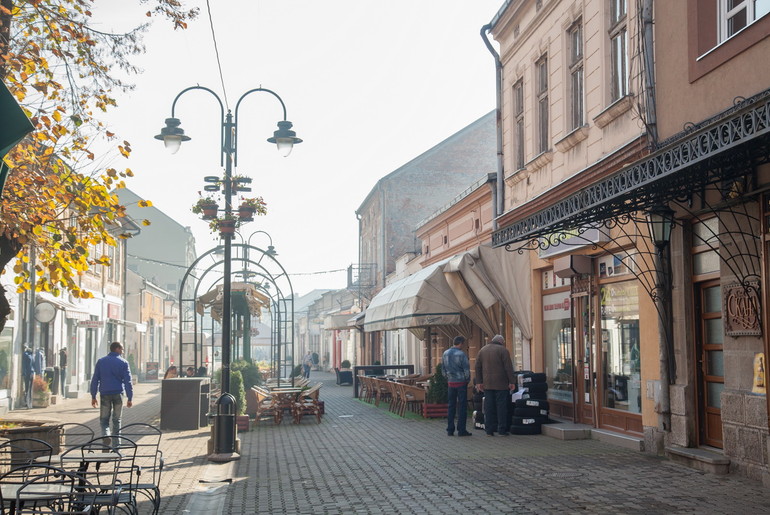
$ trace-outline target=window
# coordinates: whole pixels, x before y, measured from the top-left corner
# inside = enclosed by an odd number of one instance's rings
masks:
[[[570,62],[569,60],[570,80],[570,120],[571,124],[570,128],[573,130],[583,125],[584,110],[583,97],[583,53],[582,48],[583,42],[582,23],[579,19],[568,31],[569,50]]]
[[[770,12],[770,0],[719,0],[720,42],[723,42],[739,32],[758,19]]]
[[[514,130],[513,132],[514,142],[514,148],[513,152],[514,158],[514,168],[517,170],[523,169],[525,163],[524,140],[524,102],[523,81],[519,80],[513,85],[513,91]]]
[[[538,115],[538,127],[537,148],[539,154],[547,151],[549,147],[548,134],[549,111],[548,100],[548,74],[547,57],[544,56],[536,62],[536,75]]]
[[[611,20],[609,33],[610,43],[611,77],[611,99],[613,103],[628,94],[628,73],[627,50],[627,21],[626,0],[610,0],[611,6]]]

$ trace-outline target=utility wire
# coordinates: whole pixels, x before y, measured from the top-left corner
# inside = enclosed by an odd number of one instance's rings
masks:
[[[227,90],[225,86],[221,63],[214,27],[209,0],[206,0],[207,7],[213,41],[219,73],[226,108],[227,108],[229,112],[229,105],[227,97]]]

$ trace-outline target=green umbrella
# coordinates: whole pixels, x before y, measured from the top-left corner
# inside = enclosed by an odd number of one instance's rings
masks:
[[[9,150],[20,141],[23,137],[34,129],[34,127],[3,82],[0,80],[0,193],[4,186],[9,170],[7,166],[2,160]]]

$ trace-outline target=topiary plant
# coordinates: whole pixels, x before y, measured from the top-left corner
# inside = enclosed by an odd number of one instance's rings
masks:
[[[245,391],[243,383],[243,378],[240,371],[231,371],[230,378],[230,392],[234,397],[236,401],[236,415],[241,415],[245,412],[246,402]]]
[[[426,402],[433,404],[446,404],[448,401],[448,386],[446,377],[443,373],[441,364],[436,366],[435,372],[430,379],[428,390],[426,394]]]

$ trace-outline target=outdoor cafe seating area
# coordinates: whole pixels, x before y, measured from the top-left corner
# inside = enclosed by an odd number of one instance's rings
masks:
[[[81,424],[67,423],[53,427],[48,438],[10,438],[0,442],[0,514],[72,513],[98,513],[102,508],[112,514],[117,509],[123,512],[138,513],[138,501],[143,498],[150,501],[153,513],[158,513],[161,503],[160,480],[164,464],[163,455],[160,449],[161,431],[154,426],[142,422],[122,427],[120,436],[101,437],[95,435],[89,427]]]
[[[429,375],[413,374],[409,374],[402,376],[386,376],[380,377],[361,375],[357,377],[359,386],[358,397],[366,402],[379,406],[381,402],[386,402],[390,411],[404,417],[407,412],[422,413],[426,398]]]
[[[265,384],[251,387],[246,394],[246,412],[257,424],[268,419],[275,424],[281,424],[285,417],[289,417],[295,424],[300,424],[305,416],[314,417],[317,423],[321,423],[324,407],[320,398],[321,383],[311,384],[306,378],[278,379],[266,379]]]

